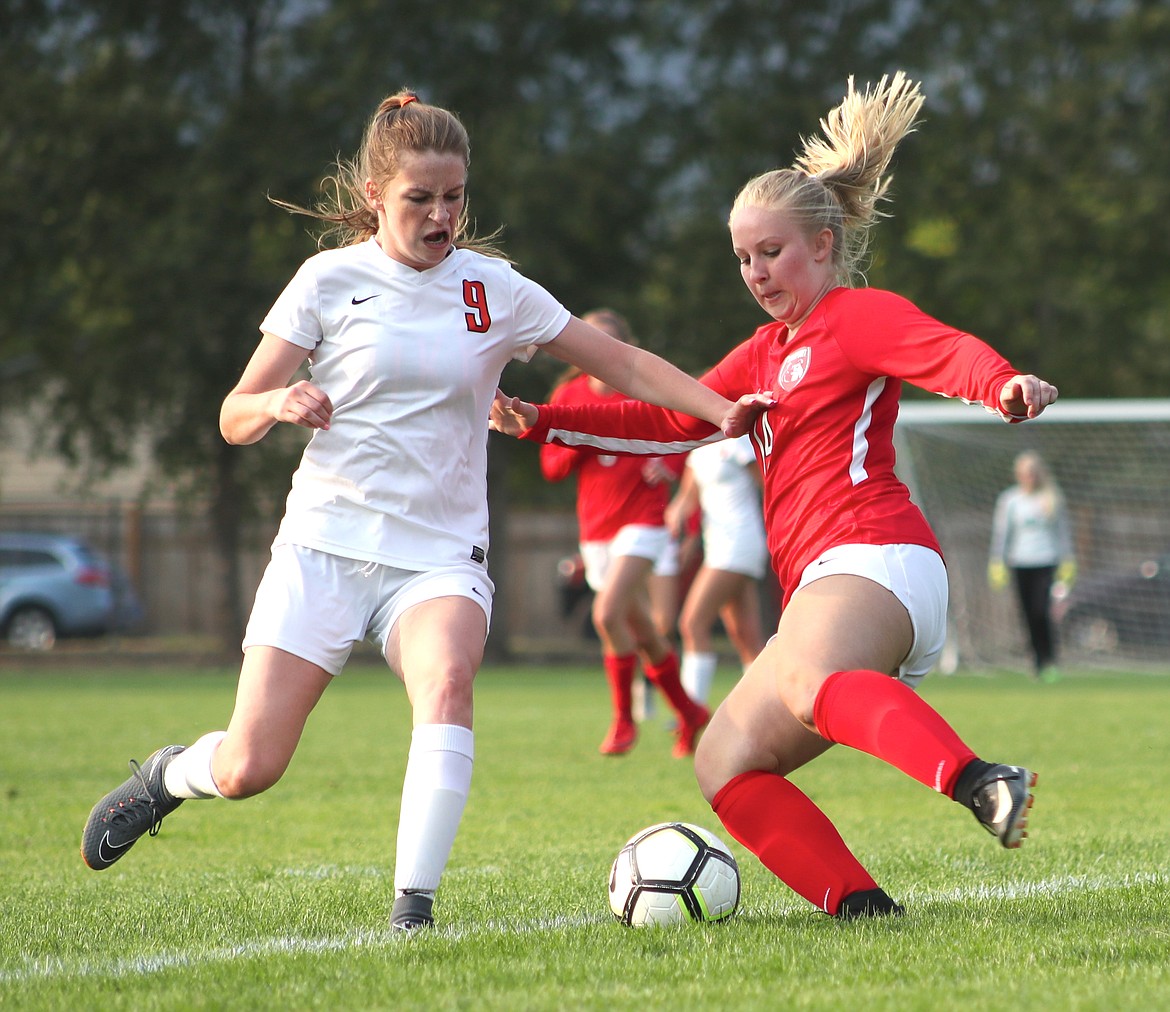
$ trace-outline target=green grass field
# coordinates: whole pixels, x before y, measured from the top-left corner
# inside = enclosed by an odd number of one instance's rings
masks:
[[[81,828],[93,802],[127,775],[126,760],[225,724],[233,696],[235,671],[20,671],[11,663],[0,677],[0,894],[0,1006],[22,1009],[898,1009],[1144,1009],[1170,1006],[1170,816],[1167,736],[1170,678],[1073,673],[1054,687],[1004,673],[928,678],[922,691],[987,758],[1028,764],[1041,772],[1030,837],[1022,851],[1003,852],[966,811],[868,756],[836,748],[793,778],[825,808],[878,880],[909,912],[899,920],[842,924],[813,911],[732,842],[744,878],[741,911],[722,926],[632,930],[613,921],[605,901],[609,864],[629,834],[667,818],[696,822],[728,838],[699,795],[688,762],[672,760],[662,721],[646,724],[636,751],[619,760],[595,752],[608,716],[600,671],[580,668],[488,668],[477,688],[477,762],[472,795],[436,907],[438,929],[405,937],[387,930],[398,797],[409,733],[409,711],[399,684],[374,667],[352,666],[327,693],[283,782],[248,802],[189,802],[112,870],[91,873],[77,855]],[[721,671],[716,696],[730,688],[731,671]]]

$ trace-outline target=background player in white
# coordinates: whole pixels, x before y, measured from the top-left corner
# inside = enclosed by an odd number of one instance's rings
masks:
[[[682,642],[681,681],[688,696],[706,705],[719,659],[712,643],[716,619],[720,619],[745,671],[764,646],[758,582],[768,570],[768,555],[761,504],[759,470],[749,436],[703,445],[689,453],[678,491],[667,512],[667,523],[679,535],[692,511],[700,510],[703,559],[689,586],[679,617],[679,634]]]
[[[339,166],[334,204],[312,213],[337,231],[342,244],[307,260],[261,324],[262,339],[221,410],[221,431],[230,444],[253,444],[280,422],[312,429],[248,624],[235,707],[226,731],[209,732],[189,746],[162,747],[94,807],[83,834],[82,855],[90,868],[107,868],[186,799],[253,796],[277,783],[291,760],[309,714],[358,641],[370,636],[406,687],[414,722],[399,822],[392,926],[407,929],[433,923],[432,904],[468,795],[473,760],[472,681],[482,658],[494,589],[486,568],[488,537],[486,481],[487,419],[502,369],[538,346],[633,395],[668,404],[718,423],[731,403],[660,359],[585,325],[484,243],[468,237],[465,195],[469,157],[467,133],[454,115],[403,91],[384,100],[371,120],[356,160]],[[291,382],[307,360],[311,377]]]
[[[898,143],[912,128],[923,99],[917,86],[900,73],[861,93],[853,88],[822,122],[824,136],[809,139],[795,165],[749,179],[733,203],[728,226],[743,281],[772,320],[724,358],[702,381],[733,399],[744,417],[759,409],[751,434],[763,475],[765,516],[770,552],[786,599],[776,634],[716,711],[697,749],[695,767],[700,788],[726,829],[783,881],[826,913],[844,918],[901,912],[848,848],[825,814],[788,776],[838,742],[876,756],[971,810],[1004,847],[1018,847],[1025,833],[1036,774],[1023,767],[984,762],[913,688],[936,661],[946,637],[947,578],[937,540],[894,471],[893,431],[903,381],[977,403],[1013,422],[1035,417],[1057,398],[1056,388],[1035,376],[1023,374],[976,337],[940,323],[894,293],[855,287],[868,234],[890,180],[885,173]],[[711,433],[713,426],[641,404],[540,409],[501,395],[493,407],[493,425],[543,442],[551,438],[619,451],[674,452]]]

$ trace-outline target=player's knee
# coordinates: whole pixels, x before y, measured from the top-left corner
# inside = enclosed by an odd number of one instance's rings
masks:
[[[678,622],[679,635],[684,645],[689,646],[695,643],[703,631],[697,617],[685,610],[680,615]]]
[[[694,758],[694,771],[700,791],[706,801],[710,804],[727,779],[720,767],[718,760],[718,750],[707,734],[698,741]]]
[[[268,757],[252,755],[218,757],[213,770],[216,787],[225,798],[236,800],[250,797],[266,791],[278,782],[287,767],[287,763]]]
[[[595,599],[592,611],[592,619],[596,630],[601,636],[609,638],[615,635],[620,629],[628,624],[627,617],[624,609],[620,609],[612,602],[599,597]]]
[[[421,715],[425,721],[461,723],[470,716],[473,700],[473,683],[475,671],[470,664],[452,660],[435,668],[421,677],[411,680],[412,690],[412,705],[417,718]]]

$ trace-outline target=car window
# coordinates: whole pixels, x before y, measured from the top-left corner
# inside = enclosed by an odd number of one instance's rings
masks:
[[[9,548],[11,549],[0,549],[0,566],[8,568],[27,568],[51,566],[59,568],[64,568],[63,564],[52,554],[46,551],[31,549]]]

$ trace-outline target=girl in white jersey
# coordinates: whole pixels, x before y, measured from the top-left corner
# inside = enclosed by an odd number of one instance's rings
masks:
[[[808,140],[796,164],[754,177],[738,193],[729,218],[732,245],[745,284],[772,320],[707,374],[702,382],[739,403],[739,422],[758,412],[751,433],[763,476],[765,517],[770,551],[786,600],[776,633],[715,713],[697,749],[695,767],[700,788],[727,830],[789,886],[828,914],[844,918],[901,912],[853,855],[824,813],[788,776],[837,742],[871,753],[968,808],[1004,847],[1018,847],[1025,833],[1035,775],[1026,768],[983,762],[912,687],[934,665],[946,637],[947,578],[937,540],[894,472],[893,429],[902,380],[981,404],[1011,422],[1034,417],[1057,398],[1056,388],[1033,375],[1022,375],[979,339],[940,323],[892,293],[850,287],[889,180],[885,173],[898,141],[912,129],[923,97],[901,73],[862,93],[854,90],[822,121],[825,137]],[[640,404],[541,409],[501,395],[492,411],[495,426],[531,437],[633,452],[677,452],[713,435],[713,426]]]
[[[667,404],[718,424],[733,405],[659,358],[609,337],[572,316],[550,294],[517,272],[487,244],[468,239],[465,194],[470,146],[457,117],[404,91],[385,99],[369,123],[362,149],[334,180],[335,205],[312,213],[338,232],[343,243],[306,261],[261,324],[262,340],[221,410],[221,431],[230,444],[253,444],[280,422],[311,429],[246,632],[236,706],[226,729],[158,750],[94,807],[83,834],[82,855],[91,869],[107,868],[187,798],[246,798],[274,786],[288,766],[309,714],[358,641],[373,638],[407,691],[414,723],[400,811],[391,924],[404,930],[433,923],[432,903],[468,796],[473,761],[472,686],[487,634],[493,589],[487,570],[488,532],[486,479],[487,419],[501,371],[512,358],[528,358],[537,346],[635,397]],[[310,378],[291,381],[307,361]]]

